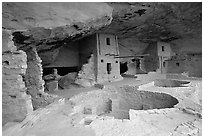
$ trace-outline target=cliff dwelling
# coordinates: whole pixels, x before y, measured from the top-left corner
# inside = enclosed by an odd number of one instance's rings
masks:
[[[2,2],[2,135],[7,136],[159,136],[202,136],[202,2],[82,2],[44,2]]]

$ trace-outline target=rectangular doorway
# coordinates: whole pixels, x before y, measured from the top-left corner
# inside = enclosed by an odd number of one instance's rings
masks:
[[[111,63],[107,63],[107,74],[111,74]]]

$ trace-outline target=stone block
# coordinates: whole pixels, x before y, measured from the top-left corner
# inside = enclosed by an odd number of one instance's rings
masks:
[[[69,74],[65,75],[66,77],[71,79],[75,79],[77,75],[77,72],[70,72],[72,73],[67,73]]]
[[[71,84],[75,83],[74,82],[74,79],[71,79],[70,76],[66,75],[62,77],[61,77],[59,81],[58,82],[60,87],[64,89],[69,89]]]
[[[49,91],[54,91],[58,90],[58,81],[52,81],[47,83],[46,84],[46,89]]]

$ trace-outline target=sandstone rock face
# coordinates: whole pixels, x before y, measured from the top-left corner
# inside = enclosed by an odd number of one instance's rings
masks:
[[[16,50],[16,48],[12,42],[11,39],[11,31],[5,30],[3,30],[3,37],[2,64],[2,124],[4,125],[8,122],[20,122],[25,118],[28,113],[32,112],[33,109],[30,96],[26,94],[26,88],[22,76],[25,75],[26,70],[27,66],[26,61],[26,53],[20,50]]]
[[[52,46],[53,46],[58,47],[63,45],[63,42],[58,42],[59,45],[57,46],[55,42],[60,41],[66,38],[73,37],[76,35],[83,35],[87,34],[104,26],[109,24],[112,19],[112,8],[105,3],[71,3],[66,3],[3,3],[3,10],[4,14],[3,15],[4,20],[3,27],[10,28],[19,32],[17,38],[22,32],[17,30],[27,30],[22,34],[27,37],[21,41],[27,40],[26,41],[24,44],[31,40],[33,40],[39,44],[40,49],[38,48],[37,50],[50,50]],[[31,21],[36,22],[33,24],[29,24],[23,20]],[[18,40],[16,42],[20,44]],[[49,43],[49,46],[45,43]],[[49,39],[48,41],[44,39]],[[30,40],[28,40],[29,36]]]
[[[185,51],[188,47],[194,45],[193,51],[199,52],[201,48],[200,42],[202,34],[201,32],[202,24],[202,3],[165,3],[161,2],[155,3],[139,3],[135,2],[131,3],[115,3],[3,3],[3,27],[12,29],[17,31],[14,34],[14,40],[17,46],[24,49],[28,47],[30,42],[34,43],[36,46],[40,56],[45,64],[51,63],[54,61],[57,54],[57,49],[66,43],[72,41],[70,40],[81,38],[89,34],[95,33],[97,31],[116,34],[118,37],[120,51],[121,55],[131,55],[143,53],[148,44],[153,42],[160,41],[171,42],[175,47],[175,51]],[[25,32],[18,30],[26,30]],[[184,46],[186,48],[179,48]],[[48,58],[52,55],[52,58]],[[183,43],[182,46],[179,44]],[[197,40],[199,41],[197,45]]]
[[[3,3],[3,19],[4,17],[3,25],[4,27],[9,28],[21,30],[26,30],[30,28],[38,27],[51,28],[73,24],[71,23],[76,22],[84,22],[84,21],[100,17],[105,15],[109,16],[112,12],[112,8],[106,4],[104,3],[69,3],[71,2],[65,3],[42,3],[38,2],[34,3],[22,3],[18,2],[16,3]]]
[[[17,46],[24,50],[28,48],[31,41],[37,48],[38,53],[42,60],[43,66],[54,62],[59,50],[58,48],[66,44],[66,42],[73,38],[77,37],[81,37],[89,34],[110,23],[112,19],[112,8],[105,3],[70,3],[72,2],[64,3],[16,3],[3,3],[3,27],[15,30],[15,36],[14,40]],[[24,45],[27,43],[28,45]]]
[[[10,95],[4,90],[9,90],[8,86],[17,87],[19,88],[11,91],[12,92],[17,92],[24,85],[20,75],[25,73],[21,67],[27,62],[22,59],[25,59],[25,53],[21,51],[17,51],[17,49],[25,51],[28,57],[27,64],[28,68],[25,76],[27,91],[32,97],[32,101],[34,103],[34,110],[50,103],[45,95],[43,87],[41,60],[38,55],[42,56],[43,63],[47,64],[53,62],[57,54],[57,49],[72,41],[94,33],[98,31],[105,33],[113,33],[118,35],[119,44],[128,45],[131,47],[128,54],[133,53],[135,54],[140,53],[144,50],[148,43],[159,41],[171,42],[174,46],[174,51],[183,52],[189,51],[190,47],[195,52],[199,52],[202,48],[201,42],[202,34],[202,3],[2,3],[2,26],[5,30],[3,30],[3,77],[4,86],[3,91],[3,95]],[[94,84],[95,79],[93,75],[92,62],[90,62],[82,68],[82,72],[79,72],[77,81],[84,86],[90,86]],[[12,62],[19,63],[15,69],[10,68]],[[6,30],[11,30],[14,37],[10,38],[10,34],[8,34]],[[27,101],[24,100],[26,106],[22,106],[19,110],[26,108]],[[11,38],[13,40],[15,46],[11,46]],[[183,43],[181,49],[179,43]],[[4,60],[4,59],[14,58],[11,60]],[[189,64],[189,70],[193,70]],[[7,98],[10,100],[15,99],[15,95],[14,98]],[[7,108],[5,103],[3,109]],[[14,82],[18,79],[21,79],[17,82]],[[53,54],[52,58],[48,57]],[[22,114],[26,114],[23,110]],[[7,78],[8,75],[12,76]],[[198,63],[196,61],[192,63]]]

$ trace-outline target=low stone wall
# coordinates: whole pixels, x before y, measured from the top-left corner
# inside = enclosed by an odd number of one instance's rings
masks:
[[[164,87],[183,87],[185,83],[186,84],[191,83],[187,81],[174,80],[166,79],[156,79],[158,80],[154,80],[154,84],[155,86]]]
[[[167,108],[173,108],[178,102],[179,101],[175,98],[167,94],[163,93],[151,92],[145,91],[141,91],[137,89],[137,87],[128,86],[125,86],[118,88],[118,98],[112,101],[112,114],[115,118],[120,119],[129,119],[129,109],[140,110],[158,109]]]

